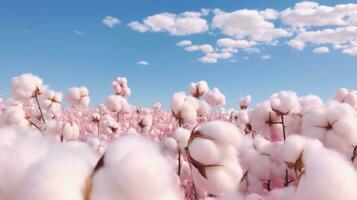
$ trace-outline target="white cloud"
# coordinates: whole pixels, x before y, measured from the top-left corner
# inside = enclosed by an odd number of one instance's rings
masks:
[[[294,8],[289,8],[281,12],[281,16],[282,22],[288,25],[295,27],[325,26],[332,25],[357,25],[357,4],[339,4],[332,7],[330,6],[320,5],[315,2],[304,1],[299,3],[295,4]]]
[[[140,61],[138,61],[137,64],[142,65],[149,65],[149,62],[144,60]]]
[[[253,41],[241,40],[235,40],[231,38],[222,38],[218,40],[217,41],[217,45],[222,47],[239,48],[249,48],[257,44]]]
[[[84,36],[84,33],[78,30],[75,30],[74,32],[75,34],[80,36]]]
[[[274,18],[273,14],[267,14],[273,11],[266,11],[261,13],[256,10],[250,10],[244,9],[231,12],[225,12],[220,10],[216,10],[212,22],[212,27],[220,29],[223,33],[233,37],[244,38],[248,38],[251,40],[256,41],[271,42],[276,39],[282,37],[287,37],[292,34],[286,30],[282,28],[275,28],[274,24],[267,19]]]
[[[144,33],[142,32],[145,32],[149,30],[149,27],[146,26],[137,21],[132,21],[134,22],[130,22],[128,25],[129,27],[136,31]]]
[[[342,53],[347,54],[353,56],[357,56],[357,46],[353,46],[346,48],[342,50]]]
[[[161,13],[150,16],[144,19],[142,23],[135,21],[128,24],[133,29],[140,32],[152,31],[153,32],[167,32],[172,35],[187,35],[204,32],[208,30],[208,26],[207,21],[203,18],[201,18],[201,14],[197,12],[185,12],[179,15],[165,12],[166,13]]]
[[[198,60],[203,63],[208,63],[211,64],[219,62],[218,61],[216,58],[207,56],[205,56],[198,59]]]
[[[288,44],[290,46],[298,50],[303,50],[305,47],[305,43],[302,41],[295,39],[293,39],[289,41]]]
[[[192,41],[188,40],[183,40],[181,41],[176,43],[177,46],[188,46],[192,45]]]
[[[329,51],[330,51],[328,47],[319,47],[317,48],[316,48],[312,51],[316,54],[322,54],[329,53]]]
[[[111,28],[112,28],[116,25],[120,24],[121,22],[120,20],[114,17],[108,16],[106,16],[102,21],[102,23]]]
[[[199,51],[199,50],[207,54],[208,53],[213,52],[214,50],[212,46],[208,44],[204,44],[202,45],[196,45],[186,46],[185,49],[186,51],[191,52],[195,51]]]
[[[271,58],[271,55],[263,55],[262,54],[261,59],[266,60]]]

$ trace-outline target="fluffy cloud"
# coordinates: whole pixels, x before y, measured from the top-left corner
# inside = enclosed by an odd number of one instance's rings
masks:
[[[217,45],[222,47],[237,48],[249,48],[257,44],[253,41],[241,40],[235,40],[231,38],[223,38],[218,40],[217,41]]]
[[[140,61],[138,61],[137,64],[142,65],[149,65],[149,62],[144,60]]]
[[[271,55],[263,55],[262,54],[261,59],[266,60],[271,58]]]
[[[176,43],[177,46],[188,46],[192,45],[192,41],[188,40],[183,40],[181,41]]]
[[[102,23],[111,28],[112,28],[116,25],[120,24],[121,22],[120,20],[114,17],[108,16],[106,16],[102,21]]]
[[[319,47],[317,48],[316,48],[312,51],[316,54],[322,54],[329,53],[329,48],[327,47]]]
[[[74,30],[74,34],[81,36],[84,36],[84,33],[78,30]]]
[[[134,30],[141,32],[151,31],[154,32],[167,32],[172,35],[186,35],[204,32],[208,30],[208,26],[207,21],[203,18],[201,18],[201,13],[197,12],[185,12],[178,15],[176,14],[165,12],[166,13],[161,13],[150,16],[144,19],[142,23],[135,21],[129,23],[128,25]]]
[[[314,2],[305,1],[296,4],[293,8],[289,8],[281,12],[281,18],[282,22],[290,26],[297,27],[323,26],[334,25],[357,25],[357,4],[339,4],[332,7],[323,5],[319,5],[318,3]]]
[[[212,46],[208,44],[205,44],[201,45],[193,45],[185,47],[185,50],[189,52],[198,51],[200,50],[201,51],[207,54],[208,53],[213,52],[214,50]]]
[[[223,33],[233,37],[242,38],[248,38],[251,40],[256,41],[271,42],[276,39],[282,37],[287,37],[291,35],[290,32],[282,28],[275,28],[275,25],[269,20],[274,19],[277,17],[273,10],[262,12],[255,10],[250,10],[244,9],[231,12],[225,12],[221,10],[216,10],[212,22],[212,27],[220,29]]]

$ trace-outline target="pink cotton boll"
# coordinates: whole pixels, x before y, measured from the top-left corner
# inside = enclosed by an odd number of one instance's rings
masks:
[[[340,88],[335,94],[334,98],[333,99],[340,102],[344,102],[344,98],[346,97],[349,92],[349,90],[345,88]]]
[[[302,199],[307,200],[334,200],[339,199],[348,200],[352,200],[356,199],[357,193],[355,187],[357,184],[357,173],[350,163],[339,154],[334,151],[326,149],[322,147],[318,148],[316,147],[304,152],[304,156],[303,160],[305,173],[301,178],[298,186],[296,190],[296,194],[294,199],[298,200]]]
[[[181,107],[180,110],[181,117],[184,125],[190,125],[194,126],[197,122],[197,115],[196,111],[192,105],[193,104],[187,103],[189,102],[184,102]]]
[[[283,114],[285,115],[289,113],[298,113],[300,110],[300,106],[297,95],[295,92],[289,91],[281,91],[278,93],[274,93],[270,98],[271,105],[273,110],[278,111]]]
[[[207,102],[203,100],[199,100],[198,104],[197,115],[200,116],[208,116],[211,112],[211,107]]]
[[[173,138],[169,137],[166,137],[166,138],[160,141],[161,149],[162,147],[163,152],[171,156],[172,157],[174,157],[176,155],[178,147],[177,141]]]
[[[357,118],[355,117],[345,117],[337,121],[333,124],[333,129],[334,129],[336,134],[343,138],[351,144],[353,145],[357,145],[357,123]]]
[[[12,78],[12,94],[13,98],[19,101],[24,102],[25,102],[31,99],[35,93],[38,87],[39,91],[41,91],[43,82],[40,78],[31,74],[26,73],[19,76],[15,77]]]
[[[192,96],[186,96],[185,101],[186,102],[190,103],[194,109],[195,110],[197,111],[199,107],[199,100],[198,102],[197,98],[195,98]]]
[[[249,95],[245,95],[247,96],[242,97],[239,101],[240,108],[244,109],[248,108],[249,105],[251,101],[251,96]]]
[[[293,136],[289,136],[284,143],[282,151],[282,158],[285,162],[294,163],[298,160],[301,155],[303,151],[303,148],[306,142],[306,138],[296,135],[291,135]]]
[[[158,145],[148,139],[142,137],[131,135],[125,135],[115,140],[109,147],[105,155],[104,162],[104,167],[99,170],[94,176],[93,181],[93,189],[91,195],[92,200],[100,200],[104,199],[111,200],[117,199],[136,200],[167,200],[165,199],[179,200],[183,199],[176,182],[174,169],[168,159],[162,154]]]
[[[19,193],[15,199],[18,200],[25,200],[29,199],[36,200],[76,200],[83,199],[83,192],[85,188],[86,181],[92,170],[92,166],[90,165],[78,155],[75,155],[65,152],[50,154],[31,166],[27,171]]]
[[[176,128],[174,133],[174,137],[176,140],[178,144],[178,146],[183,153],[186,146],[187,148],[188,141],[190,137],[191,132],[189,130],[179,127],[177,128]]]
[[[301,114],[303,115],[309,112],[314,108],[323,106],[323,102],[320,97],[319,97],[316,95],[309,95],[299,98],[299,100],[301,108]]]
[[[0,127],[8,126],[12,126],[23,127],[29,126],[29,123],[27,119],[26,118],[25,113],[21,107],[17,106],[13,106],[4,109],[0,116]]]
[[[333,99],[342,103],[346,103],[350,105],[355,109],[357,109],[357,91],[355,90],[349,90],[345,88],[340,88],[336,93]]]
[[[330,102],[326,107],[326,114],[328,119],[331,123],[340,119],[346,116],[351,116],[356,117],[356,110],[354,109],[349,105],[344,103],[340,104],[341,103],[336,104],[336,102]]]
[[[221,154],[220,150],[215,143],[211,140],[203,138],[195,138],[189,146],[189,152],[192,158],[199,162],[204,164],[209,165],[217,164],[221,159]]]
[[[107,134],[108,135],[113,133],[117,133],[119,130],[119,125],[115,119],[111,116],[108,114],[107,114],[103,116],[103,118],[100,123],[100,127],[101,133]]]
[[[302,134],[309,137],[318,139],[322,141],[324,139],[326,131],[327,131],[325,127],[329,126],[328,125],[328,121],[325,109],[323,108],[316,108],[312,110],[311,110],[308,114],[304,115],[302,123]]]
[[[226,102],[225,96],[222,94],[218,88],[215,88],[207,92],[206,96],[205,94],[205,99],[207,102],[208,103],[212,106],[224,105]]]
[[[264,198],[258,194],[254,193],[247,195],[244,200],[264,200]]]
[[[224,143],[236,146],[237,147],[239,146],[241,142],[242,132],[236,128],[233,124],[221,121],[211,121],[202,126],[197,129],[200,133],[201,134],[210,138],[215,141],[220,143]]]
[[[191,82],[189,85],[189,89],[188,89],[190,94],[195,97],[199,97],[203,96],[208,92],[209,88],[209,87],[206,81],[200,81],[196,83]]]

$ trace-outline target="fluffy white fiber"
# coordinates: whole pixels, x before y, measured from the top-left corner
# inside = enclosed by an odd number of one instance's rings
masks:
[[[206,81],[200,81],[196,83],[193,83],[193,82],[189,84],[189,91],[191,95],[197,97],[201,97],[205,95],[209,90],[209,87]]]
[[[93,179],[93,189],[91,195],[91,200],[146,200],[176,200],[183,199],[176,184],[174,168],[167,159],[161,152],[159,146],[153,142],[145,138],[133,135],[127,135],[120,137],[110,145],[105,155],[104,163],[104,167],[97,171]]]
[[[31,74],[22,74],[22,75],[15,77],[12,78],[12,94],[13,98],[19,101],[26,102],[32,98],[36,90],[39,89],[39,91],[42,91],[42,84],[43,84],[42,80],[38,77]]]
[[[226,99],[224,95],[222,94],[218,88],[215,88],[207,92],[207,94],[205,96],[205,100],[212,106],[224,105],[226,103]]]
[[[82,86],[83,87],[73,87],[68,90],[67,99],[69,102],[70,103],[74,106],[84,107],[88,107],[90,102],[89,91],[86,87]]]

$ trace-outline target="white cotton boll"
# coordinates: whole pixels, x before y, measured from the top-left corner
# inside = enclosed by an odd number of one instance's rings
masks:
[[[25,127],[29,125],[29,123],[27,119],[26,118],[25,113],[21,107],[17,106],[13,106],[4,109],[0,116],[0,126],[12,126]]]
[[[270,98],[271,106],[274,111],[277,111],[285,115],[289,113],[298,113],[300,110],[300,106],[297,95],[295,92],[289,91],[281,91],[278,93],[274,93]]]
[[[61,107],[62,97],[62,93],[53,91],[51,90],[47,90],[41,97],[41,103],[42,109],[44,109],[48,114],[55,115],[60,111]],[[51,115],[50,117],[52,117]]]
[[[107,114],[103,116],[103,118],[100,123],[100,128],[104,134],[110,134],[115,133],[117,132],[119,128],[119,124],[117,122],[113,117],[108,114]]]
[[[353,109],[350,105],[346,104],[336,104],[333,102],[329,103],[331,104],[327,104],[326,109],[327,118],[331,123],[340,119],[346,116],[349,116],[356,117],[356,110]]]
[[[206,96],[205,94],[205,99],[207,102],[208,103],[212,106],[224,105],[226,102],[225,96],[222,94],[218,88],[215,88],[207,92]]]
[[[138,124],[141,129],[142,132],[147,132],[151,129],[152,125],[152,120],[153,122],[152,116],[151,114],[147,114],[142,116],[141,116],[138,121]]]
[[[186,102],[190,103],[194,109],[195,110],[197,110],[199,106],[199,102],[198,102],[197,98],[195,98],[192,96],[186,96],[185,101]]]
[[[29,129],[21,129],[12,127],[12,128],[0,129],[0,173],[0,177],[4,177],[0,180],[0,199],[14,199],[15,195],[19,193],[20,184],[23,182],[23,178],[26,171],[33,163],[40,159],[46,154],[48,153],[48,150],[51,144],[46,140],[43,139],[37,132],[33,132]],[[10,178],[4,178],[5,177],[12,177]]]
[[[173,156],[176,155],[176,154],[178,147],[177,141],[173,138],[169,137],[167,137],[161,141],[161,144],[163,151],[168,153],[169,154]]]
[[[247,109],[251,101],[251,96],[249,95],[245,95],[247,96],[242,97],[239,101],[240,108],[243,109]]]
[[[203,126],[199,127],[197,130],[203,135],[213,139],[213,140],[224,143],[231,144],[235,146],[239,146],[242,140],[241,136],[243,135],[241,131],[236,128],[233,124],[221,121],[212,121],[208,123],[207,123]]]
[[[171,102],[171,108],[172,112],[176,114],[179,113],[180,109],[182,105],[185,101],[186,97],[186,94],[182,92],[177,92],[179,93],[175,93],[172,97]]]
[[[189,146],[189,151],[192,158],[199,162],[207,165],[211,165],[216,164],[220,161],[221,157],[221,153],[219,147],[211,140],[202,138],[198,138],[193,140],[191,144]]]
[[[302,199],[307,200],[337,200],[335,199],[354,200],[357,195],[355,188],[357,184],[357,173],[350,163],[337,153],[322,147],[316,148],[316,146],[313,150],[305,151],[303,160],[305,173],[302,177],[296,190],[296,194],[294,199],[298,200]],[[332,189],[337,188],[339,189]]]
[[[326,130],[324,127],[328,126],[328,122],[325,109],[323,108],[315,108],[303,117],[302,126],[302,131],[303,135],[313,138],[320,139],[318,140],[323,141]]]
[[[99,170],[94,176],[93,181],[93,189],[91,195],[91,200],[100,200],[104,199],[109,200],[121,199],[136,200],[164,200],[168,199],[177,200],[183,199],[176,184],[175,173],[174,169],[168,160],[161,152],[159,146],[155,143],[145,138],[132,135],[127,135],[120,137],[110,145],[105,155],[104,162],[104,167]]]
[[[92,168],[88,163],[79,156],[68,153],[55,153],[54,155],[50,155],[31,166],[26,174],[20,191],[16,199],[21,200],[31,199],[34,200],[74,200],[83,199],[86,181],[91,172]]]
[[[112,83],[113,89],[116,95],[119,95],[123,97],[127,97],[131,95],[131,91],[129,87],[128,88],[127,79],[126,77],[119,77],[114,81]]]
[[[127,101],[121,96],[119,95],[112,95],[108,97],[106,103],[107,108],[112,112],[120,112],[122,108],[123,102]]]
[[[89,92],[87,88],[83,86],[81,87],[75,87],[69,88],[67,96],[67,99],[73,106],[88,107],[90,102]]]
[[[176,128],[174,133],[174,137],[176,140],[181,151],[183,152],[185,148],[186,146],[187,148],[188,141],[190,137],[190,133],[191,134],[189,130],[179,127],[177,128]]]
[[[17,77],[13,77],[12,80],[12,94],[14,98],[15,99],[19,101],[25,102],[31,99],[34,95],[37,88],[41,91],[43,82],[42,81],[39,77],[26,73],[28,74],[23,74]]]
[[[75,140],[79,138],[80,134],[79,128],[77,124],[73,122],[65,122],[63,126],[63,130],[62,128],[63,134],[63,138],[66,140]]]
[[[193,82],[189,84],[189,91],[191,95],[195,97],[199,97],[203,96],[208,92],[209,88],[209,87],[206,81],[200,81],[196,83],[193,83]]]
[[[192,105],[193,104],[187,103],[189,102],[184,102],[181,107],[180,110],[180,117],[181,117],[183,121],[183,125],[194,125],[198,122],[196,122],[197,118],[197,114],[196,111]]]
[[[282,151],[282,158],[285,162],[294,163],[298,160],[301,155],[303,151],[303,148],[306,142],[306,140],[304,137],[296,135],[291,135],[293,136],[289,136],[284,143]]]
[[[342,103],[346,103],[351,105],[354,109],[357,109],[357,91],[355,90],[349,90],[345,88],[340,88],[336,93],[333,99]]]
[[[211,111],[211,107],[206,101],[202,100],[201,99],[198,103],[197,115],[200,116],[207,116],[209,115]]]

